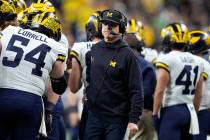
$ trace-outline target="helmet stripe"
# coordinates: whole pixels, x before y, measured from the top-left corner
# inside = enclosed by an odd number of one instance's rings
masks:
[[[176,26],[178,30],[177,35],[179,39],[179,41],[183,41],[184,38],[182,38],[182,34],[183,36],[182,31],[182,30],[179,24],[176,24]]]

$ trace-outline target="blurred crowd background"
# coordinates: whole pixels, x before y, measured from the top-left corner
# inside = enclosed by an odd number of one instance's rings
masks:
[[[69,41],[70,47],[72,46],[74,42],[82,41],[86,39],[86,36],[84,30],[85,24],[88,18],[94,11],[99,10],[103,10],[109,8],[111,8],[122,11],[128,18],[135,18],[143,23],[145,31],[145,40],[147,47],[149,47],[157,49],[160,44],[160,30],[167,24],[173,22],[180,22],[184,23],[191,29],[202,29],[207,31],[210,24],[210,11],[209,13],[210,5],[210,0],[50,0],[57,9],[57,15],[62,19],[63,29],[64,34],[66,35]],[[26,0],[28,5],[34,0]]]

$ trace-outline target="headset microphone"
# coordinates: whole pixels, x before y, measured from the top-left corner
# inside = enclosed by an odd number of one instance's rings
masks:
[[[108,28],[110,32],[110,34],[116,36],[116,35],[120,35],[120,33],[115,33],[117,32],[112,31],[112,27],[109,26]]]
[[[120,35],[120,33],[116,33],[112,31],[110,31],[110,34],[113,35]]]

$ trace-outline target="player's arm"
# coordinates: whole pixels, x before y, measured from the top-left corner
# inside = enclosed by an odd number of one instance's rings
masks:
[[[77,94],[73,94],[71,91],[69,95],[68,93],[68,101],[69,105],[66,109],[69,121],[70,121],[70,126],[74,128],[77,124],[78,125],[80,119],[78,109],[78,96]]]
[[[64,61],[57,60],[54,64],[52,70],[50,74],[51,83],[53,91],[58,94],[60,95],[63,94],[67,87],[67,83],[64,75],[65,65]]]
[[[50,103],[56,104],[60,96],[60,95],[57,94],[53,91],[51,82],[50,80],[47,88],[47,101],[52,102]],[[68,79],[68,72],[66,71],[65,70],[64,74],[67,79]],[[67,95],[68,97],[68,94]]]
[[[157,115],[161,106],[164,93],[164,91],[166,88],[168,84],[169,80],[170,77],[169,72],[162,68],[158,68],[157,73],[157,83],[154,96],[153,111],[153,115]]]
[[[81,67],[77,60],[73,57],[72,60],[72,67],[69,78],[69,82],[68,82],[70,89],[72,93],[76,93],[81,87],[82,86],[81,79]]]
[[[53,111],[59,98],[59,95],[54,92],[51,85],[51,84],[50,80],[47,86],[47,99],[44,103],[45,111],[45,122],[47,133],[53,132],[52,131],[52,117]]]
[[[70,56],[69,57],[71,61],[71,67],[72,65],[71,69],[72,68],[70,72],[70,75],[68,80],[69,80],[68,84],[72,93],[75,93],[81,88],[82,84],[81,79],[82,73],[81,75],[82,71],[81,63],[82,59],[81,61],[81,56],[83,52],[83,48],[82,44],[78,43],[74,43],[74,44],[70,53]]]
[[[196,87],[195,91],[195,95],[193,101],[195,108],[196,111],[200,110],[199,109],[202,96],[203,90],[203,83],[204,79],[202,75],[203,74],[201,74]]]
[[[56,104],[60,96],[61,95],[56,94],[53,90],[52,87],[51,82],[50,80],[47,88],[47,101],[52,103],[55,104]]]

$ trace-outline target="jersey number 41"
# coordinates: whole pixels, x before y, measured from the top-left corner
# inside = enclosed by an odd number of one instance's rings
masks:
[[[193,70],[193,72],[195,76],[194,75],[193,82],[191,80],[191,76],[192,66],[190,65],[185,65],[185,66],[182,71],[178,77],[175,82],[176,85],[180,85],[185,86],[184,90],[183,90],[182,94],[187,95],[191,94],[192,96],[195,92],[195,88],[198,74],[199,67],[197,65]],[[193,90],[190,90],[189,87],[192,86],[193,83]],[[183,78],[186,77],[186,79]]]

